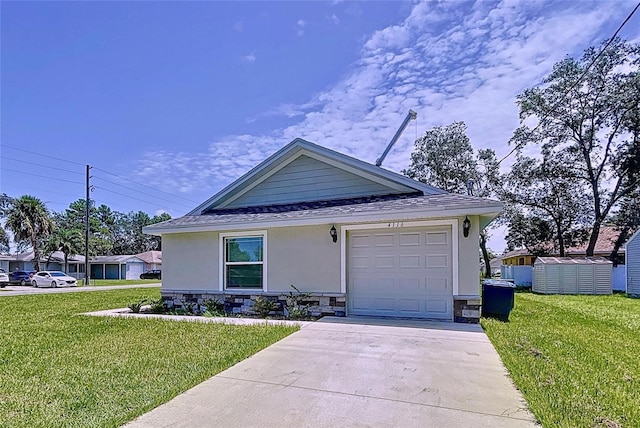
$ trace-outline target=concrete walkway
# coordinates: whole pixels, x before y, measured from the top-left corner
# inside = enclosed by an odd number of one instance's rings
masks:
[[[518,391],[512,384],[495,350],[480,326],[433,322],[386,320],[363,318],[326,318],[320,321],[306,325],[302,329],[131,422],[126,428],[192,427],[197,426],[289,427],[535,427],[535,421]]]
[[[155,283],[151,284],[139,284],[125,285],[103,286],[87,286],[73,287],[51,288],[50,287],[44,288],[37,288],[30,286],[7,286],[6,288],[0,289],[0,297],[5,296],[28,295],[39,294],[62,293],[77,292],[100,291],[125,289],[138,288],[153,288],[160,287],[162,283]]]

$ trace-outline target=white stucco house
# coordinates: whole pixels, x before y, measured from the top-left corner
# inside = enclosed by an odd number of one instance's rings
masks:
[[[479,231],[501,212],[502,204],[496,201],[446,192],[382,168],[297,138],[183,217],[145,227],[143,232],[163,236],[163,298],[177,303],[214,297],[223,300],[229,309],[239,313],[250,308],[252,298],[261,295],[276,299],[291,291],[292,284],[302,291],[313,293],[313,311],[317,314],[358,315],[438,319],[465,322],[477,322],[480,314],[478,259]]]

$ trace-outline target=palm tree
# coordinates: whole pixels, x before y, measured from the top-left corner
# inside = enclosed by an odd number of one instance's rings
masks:
[[[11,201],[11,205],[8,211],[5,227],[13,232],[15,241],[28,240],[31,244],[34,254],[34,267],[36,271],[40,270],[40,248],[39,243],[50,235],[54,229],[55,225],[46,207],[42,201],[35,197],[29,195],[25,195],[17,199]]]
[[[84,244],[82,234],[78,229],[56,229],[50,236],[46,246],[46,250],[52,253],[56,251],[60,251],[64,253],[65,273],[68,272],[68,256],[78,254],[83,250]]]

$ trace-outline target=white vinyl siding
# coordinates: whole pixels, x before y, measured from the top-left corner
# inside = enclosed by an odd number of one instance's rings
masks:
[[[443,319],[452,320],[453,288],[453,268],[452,233],[450,227],[443,227],[360,230],[356,230],[348,232],[348,283],[347,290],[348,310],[350,315],[364,315]]]
[[[640,231],[637,231],[628,242],[626,246],[626,268],[627,282],[626,286],[628,295],[634,297],[640,297]]]
[[[266,205],[347,198],[391,194],[412,191],[408,188],[400,191],[312,158],[302,155],[236,199],[224,206],[224,208],[232,208],[261,205]]]

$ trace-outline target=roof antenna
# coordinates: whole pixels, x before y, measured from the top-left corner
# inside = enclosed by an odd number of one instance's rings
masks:
[[[383,164],[382,163],[392,147],[397,141],[400,137],[406,128],[410,120],[415,120],[417,117],[417,113],[410,109],[409,112],[401,125],[380,157],[376,161],[375,165],[379,167]]]

